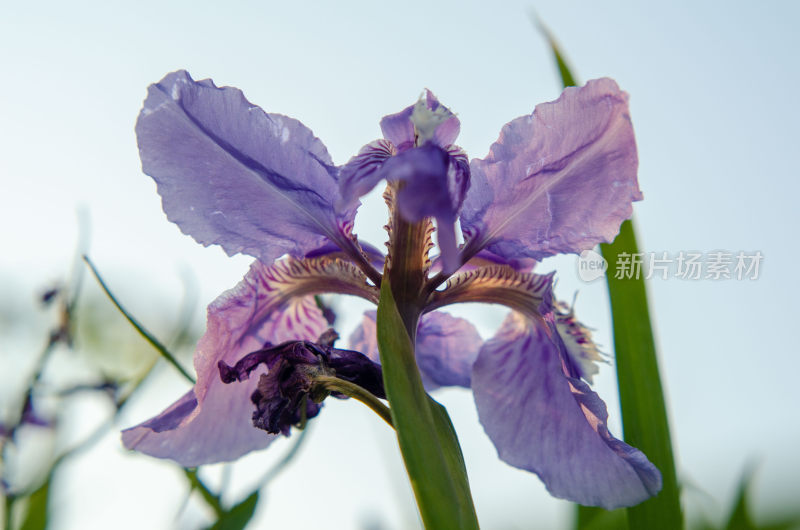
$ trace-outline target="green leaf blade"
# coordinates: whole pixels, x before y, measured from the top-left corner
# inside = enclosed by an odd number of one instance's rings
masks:
[[[619,390],[625,441],[643,451],[661,473],[663,482],[662,490],[657,496],[627,510],[630,528],[646,528],[672,530],[683,528],[683,519],[665,401],[659,371],[656,347],[650,318],[644,278],[616,278],[617,257],[622,253],[635,254],[639,252],[632,221],[628,220],[623,223],[619,234],[613,243],[601,245],[602,256],[608,261],[607,281],[613,319],[615,361]]]
[[[603,508],[577,505],[577,516],[575,526],[576,530],[616,530],[628,528],[627,515],[626,509],[622,508],[608,511]]]
[[[429,529],[452,528],[477,529],[478,525],[458,443],[446,412],[443,407],[431,400],[424,389],[414,355],[414,347],[395,303],[389,282],[382,282],[377,321],[378,341],[385,387],[401,451],[424,524]]]
[[[255,491],[244,500],[222,514],[217,521],[211,528],[211,530],[244,530],[251,520],[255,512],[259,499],[259,491]]]
[[[574,76],[553,35],[544,23],[534,13],[533,18],[533,22],[546,39],[556,62],[560,77],[564,88],[578,85]]]
[[[48,510],[47,510],[50,487],[50,482],[51,476],[49,476],[45,482],[35,491],[28,497],[26,511],[24,519],[19,530],[46,530],[48,521]]]

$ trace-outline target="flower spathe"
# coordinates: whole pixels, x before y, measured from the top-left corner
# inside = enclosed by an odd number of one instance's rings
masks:
[[[391,223],[387,257],[358,240],[351,230],[359,198],[385,179],[391,214],[429,240],[420,247],[422,286],[410,298],[421,316],[416,335],[416,358],[427,388],[459,385],[473,389],[480,420],[503,461],[538,474],[553,495],[587,504],[613,508],[635,504],[660,491],[660,474],[641,452],[614,438],[606,427],[606,406],[589,387],[599,356],[588,332],[552,294],[552,276],[531,273],[532,262],[557,253],[580,252],[602,241],[611,241],[641,195],[636,178],[636,148],[625,95],[609,78],[589,82],[584,87],[567,89],[557,101],[537,106],[533,113],[508,123],[486,158],[471,160],[455,143],[461,124],[428,90],[417,103],[380,121],[384,138],[369,143],[343,166],[335,167],[322,143],[298,121],[265,112],[248,102],[237,88],[218,87],[208,80],[196,82],[185,72],[175,72],[152,86],[136,127],[144,171],[156,180],[168,217],[201,244],[220,244],[229,254],[240,252],[258,258],[242,282],[209,306],[209,325],[194,354],[198,380],[193,390],[159,416],[122,433],[125,446],[188,465],[230,460],[269,444],[274,437],[253,426],[252,417],[275,432],[287,433],[311,389],[318,370],[336,375],[335,356],[348,359],[339,376],[352,381],[376,368],[366,358],[378,362],[374,314],[368,314],[350,341],[356,352],[341,354],[316,341],[328,326],[311,295],[326,293],[357,295],[376,304],[384,259],[390,271],[397,243]],[[437,311],[448,304],[477,301],[507,305],[512,311],[495,337],[483,343],[471,322]],[[428,252],[435,234],[440,256],[432,269]],[[466,244],[457,246],[456,221],[460,221]],[[230,375],[240,361],[247,368],[242,378]],[[288,374],[283,380],[270,371],[278,366]],[[264,358],[269,368],[251,361]]]

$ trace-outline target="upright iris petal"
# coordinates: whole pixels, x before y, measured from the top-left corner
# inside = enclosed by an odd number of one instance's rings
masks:
[[[397,198],[397,205],[403,218],[411,222],[417,222],[428,216],[437,220],[437,238],[442,259],[442,268],[448,273],[454,272],[461,264],[457,254],[455,222],[470,183],[470,172],[466,156],[458,147],[453,145],[460,129],[459,121],[451,111],[439,103],[429,90],[425,96],[399,113],[384,117],[380,122],[385,138],[368,144],[342,168],[339,179],[341,192],[340,207],[350,207],[358,202],[358,198],[367,193],[381,180],[402,183]]]
[[[460,131],[460,123],[457,117],[439,102],[435,96],[430,90],[426,90],[424,96],[415,104],[410,106],[395,114],[389,115],[382,118],[380,125],[384,138],[393,144],[401,152],[414,147],[417,143],[417,130],[422,110],[427,110],[429,115],[442,117],[437,120],[427,120],[426,124],[431,126],[427,129],[428,134],[426,140],[430,139],[437,145],[444,147],[453,143],[456,139]]]
[[[628,112],[627,97],[610,78],[587,82],[583,88],[567,88],[557,101],[538,105],[532,115],[518,118],[507,124],[485,159],[474,159],[471,163],[472,183],[462,209],[461,224],[468,241],[467,259],[484,248],[506,259],[533,258],[537,260],[560,253],[578,253],[603,241],[610,242],[616,235],[622,221],[632,214],[631,202],[642,198],[637,181],[637,155],[633,130]]]
[[[276,114],[269,114],[247,101],[241,91],[232,87],[217,88],[210,79],[196,82],[184,71],[177,71],[151,86],[136,126],[143,171],[155,179],[168,218],[203,245],[219,244],[229,254],[246,253],[268,263],[286,253],[299,257],[323,244],[327,238],[344,247],[350,245],[346,234],[355,214],[355,208],[337,208],[338,188],[335,169],[324,145],[299,121]]]

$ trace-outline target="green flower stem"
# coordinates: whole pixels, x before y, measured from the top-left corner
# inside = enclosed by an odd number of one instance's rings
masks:
[[[15,497],[9,493],[5,493],[4,504],[4,512],[5,528],[12,529],[12,523],[13,521],[12,514],[14,507]]]
[[[197,472],[197,468],[184,468],[184,472],[190,483],[192,489],[198,490],[203,498],[216,514],[217,518],[223,517],[225,511],[221,503],[220,496],[212,492],[199,477]]]
[[[351,382],[332,376],[317,376],[314,381],[328,391],[341,393],[359,401],[366,405],[383,419],[389,426],[393,427],[392,419],[390,409],[373,394],[362,387]]]

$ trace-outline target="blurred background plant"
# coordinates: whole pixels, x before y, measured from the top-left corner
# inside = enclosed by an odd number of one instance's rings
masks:
[[[71,272],[36,294],[28,292],[29,298],[5,297],[0,312],[0,329],[2,333],[4,375],[0,421],[1,476],[4,501],[4,519],[6,527],[41,528],[46,527],[51,486],[62,464],[78,453],[89,449],[100,439],[110,433],[116,434],[118,415],[156,367],[158,354],[121,315],[93,282],[85,286],[86,267],[81,259],[88,242],[88,216],[81,213],[82,237]],[[188,287],[184,308],[180,315],[160,314],[155,304],[150,316],[162,332],[173,332],[172,347],[185,355],[191,350],[198,331],[191,326],[191,316],[197,305]],[[104,409],[104,420],[86,425],[75,421],[87,409]],[[39,352],[31,351],[38,335],[44,344]]]
[[[34,303],[29,306],[16,297],[4,299],[0,312],[0,331],[3,335],[4,364],[14,369],[5,371],[0,416],[0,485],[3,498],[3,528],[30,530],[49,528],[58,515],[52,499],[53,488],[73,486],[69,480],[57,480],[61,467],[72,457],[89,450],[105,436],[117,437],[121,426],[118,421],[125,407],[146,384],[153,372],[164,369],[175,370],[192,380],[184,366],[190,364],[194,346],[201,333],[193,317],[197,309],[196,283],[190,271],[183,272],[185,295],[178,314],[165,311],[158,300],[151,300],[147,319],[153,323],[152,333],[122,306],[86,254],[88,223],[85,212],[81,212],[82,235],[72,272],[56,283],[32,295]],[[298,451],[309,429],[296,436],[286,454],[266,470],[251,493],[238,502],[228,505],[222,499],[229,476],[223,476],[219,490],[215,491],[205,483],[197,469],[180,469],[186,481],[186,501],[175,508],[176,521],[187,508],[193,495],[203,504],[212,528],[239,529],[246,526],[254,514],[261,489],[285,467]],[[37,355],[26,351],[34,343],[37,334],[43,334],[44,346]],[[89,422],[74,421],[93,409],[95,418]],[[171,336],[164,346],[156,336]],[[94,275],[87,286],[83,278]]]

